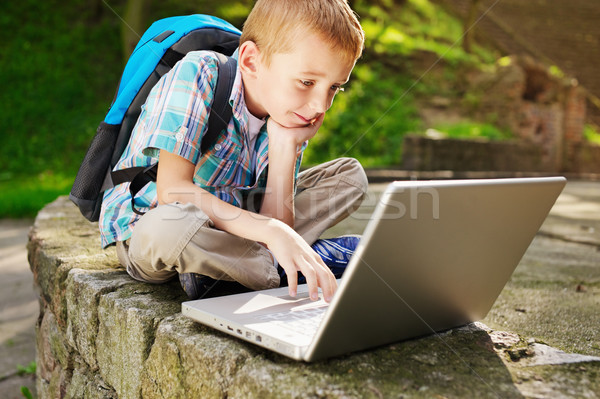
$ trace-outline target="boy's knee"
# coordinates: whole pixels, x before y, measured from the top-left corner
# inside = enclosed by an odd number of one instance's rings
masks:
[[[346,157],[348,158],[340,158],[341,165],[339,170],[339,174],[344,176],[344,179],[351,182],[354,187],[363,195],[367,193],[369,182],[366,173],[364,169],[358,160],[352,158]]]
[[[174,264],[178,255],[194,233],[203,225],[208,222],[208,218],[196,207],[190,204],[168,204],[160,206],[149,211],[136,223],[130,242],[130,253],[135,257],[142,257],[149,260],[151,264]]]

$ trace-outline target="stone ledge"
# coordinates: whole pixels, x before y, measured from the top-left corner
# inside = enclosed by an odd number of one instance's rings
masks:
[[[457,397],[515,397],[547,395],[548,389],[566,397],[593,396],[600,391],[600,383],[579,373],[582,363],[595,374],[600,370],[600,359],[569,354],[568,361],[562,361],[557,351],[542,349],[512,333],[493,332],[478,323],[436,335],[311,364],[296,362],[225,335],[187,319],[180,312],[180,304],[185,297],[177,282],[160,285],[143,284],[131,279],[120,266],[113,249],[100,250],[97,224],[88,223],[66,198],[60,198],[40,211],[30,235],[29,259],[41,300],[41,312],[37,327],[37,383],[39,398],[254,398],[310,398]],[[544,362],[545,353],[551,353],[555,360]]]

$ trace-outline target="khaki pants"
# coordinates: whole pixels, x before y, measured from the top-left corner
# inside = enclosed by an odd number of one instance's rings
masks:
[[[117,243],[117,253],[120,261],[132,277],[143,282],[158,283],[166,281],[180,273],[198,273],[220,280],[236,281],[253,290],[279,287],[279,277],[270,252],[263,246],[257,243],[214,228],[212,223],[200,209],[191,204],[176,203],[158,206],[148,212],[136,223],[130,241]],[[355,159],[341,158],[309,169],[299,174],[295,199],[295,230],[311,245],[325,230],[341,221],[358,208],[366,192],[368,184],[363,168]]]

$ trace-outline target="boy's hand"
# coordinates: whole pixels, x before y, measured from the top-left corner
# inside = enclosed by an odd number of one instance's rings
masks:
[[[296,147],[300,146],[307,140],[312,139],[322,124],[324,117],[324,112],[316,117],[309,123],[304,126],[290,127],[285,126],[279,123],[272,118],[269,118],[267,122],[267,130],[269,138],[269,146],[272,147],[281,148],[284,146],[293,144]]]
[[[330,302],[337,288],[337,282],[335,277],[328,267],[324,263],[318,254],[309,246],[303,238],[290,227],[283,223],[276,223],[274,234],[270,235],[267,246],[287,274],[289,291],[290,296],[295,296],[297,292],[297,272],[299,271],[305,276],[308,286],[311,300],[318,300],[318,288],[321,287],[325,301]]]

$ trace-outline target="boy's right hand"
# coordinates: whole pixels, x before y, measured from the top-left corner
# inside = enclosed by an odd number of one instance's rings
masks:
[[[306,242],[302,237],[289,226],[274,219],[272,226],[274,230],[266,244],[288,276],[289,296],[295,296],[297,292],[297,272],[299,271],[305,276],[308,286],[311,300],[318,300],[318,288],[322,288],[323,296],[326,302],[330,302],[337,288],[337,282],[335,277],[319,256]]]

